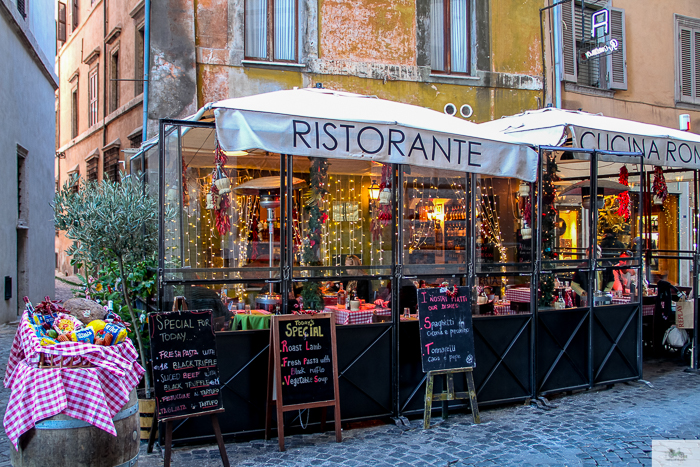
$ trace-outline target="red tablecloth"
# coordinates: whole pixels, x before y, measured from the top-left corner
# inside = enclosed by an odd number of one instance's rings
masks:
[[[506,289],[505,293],[505,297],[507,301],[514,302],[530,303],[530,288],[517,287],[519,288],[514,288]]]
[[[336,306],[327,306],[324,308],[324,312],[331,312],[335,313],[336,323],[341,325],[354,324],[367,324],[372,323],[372,317],[375,313],[382,316],[391,316],[391,309],[387,308],[380,308],[373,305],[366,305],[358,311],[351,311],[347,309],[340,309]]]
[[[128,337],[124,343],[107,347],[78,342],[66,342],[50,346],[41,346],[39,340],[30,326],[25,312],[21,320],[12,346],[3,384],[12,391],[4,419],[6,433],[16,449],[19,437],[41,420],[60,413],[87,422],[116,436],[116,431],[112,419],[129,400],[129,394],[138,384],[145,370],[137,363],[138,353]],[[38,368],[40,352],[46,356],[45,363],[51,365],[90,364],[93,368]]]

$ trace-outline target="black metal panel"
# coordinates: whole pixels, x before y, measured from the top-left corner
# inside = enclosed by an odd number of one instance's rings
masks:
[[[538,394],[590,386],[589,369],[589,357],[588,340],[590,321],[589,309],[568,309],[552,311],[539,311],[537,323],[536,360],[536,381]]]
[[[528,314],[475,318],[473,322],[475,342],[475,353],[477,364],[474,374],[474,379],[477,391],[477,399],[479,403],[523,399],[534,396],[534,391],[531,384],[532,378],[532,346],[531,335],[532,315]]]
[[[593,384],[606,384],[633,379],[641,378],[638,362],[640,357],[638,336],[641,332],[639,326],[640,321],[641,305],[625,305],[598,307],[594,309],[592,341],[593,379]]]
[[[484,404],[523,399],[533,396],[531,384],[531,315],[512,315],[514,316],[480,317],[474,319],[475,352],[477,364],[473,374],[477,391],[478,404]],[[399,328],[399,408],[402,415],[418,415],[424,410],[425,385],[425,375],[422,371],[418,322],[401,322]],[[456,391],[466,391],[465,378],[457,377],[454,382]],[[468,401],[449,401],[449,408],[469,408]],[[436,393],[442,391],[442,378],[436,378],[434,389]],[[433,410],[440,410],[440,405],[434,406]]]
[[[391,322],[371,324],[340,326],[336,327],[341,415],[343,420],[350,420],[362,418],[378,418],[392,415],[392,373],[392,343]]]

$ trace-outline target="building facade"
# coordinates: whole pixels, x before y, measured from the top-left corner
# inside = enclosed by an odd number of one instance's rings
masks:
[[[68,0],[57,4],[57,48],[56,67],[60,83],[56,99],[57,145],[56,152],[56,186],[61,189],[66,183],[78,190],[78,180],[101,180],[106,177],[117,179],[122,171],[129,171],[125,159],[125,151],[140,146],[142,139],[143,64],[144,42],[144,0],[130,0]],[[65,252],[71,242],[60,232],[56,239],[56,267],[59,273],[66,274],[76,271]]]
[[[188,0],[171,0],[152,3],[151,54],[148,136],[156,135],[158,118],[180,118],[194,113],[207,102],[297,87],[321,86],[325,88],[371,95],[448,112],[473,121],[483,121],[541,106],[541,65],[539,15],[541,0],[461,0],[448,2],[441,0],[383,0],[379,2],[340,0],[285,0],[273,3],[267,0],[210,0],[195,2]]]
[[[36,303],[54,292],[52,244],[54,233],[50,202],[53,196],[53,186],[45,181],[54,179],[53,164],[55,144],[55,126],[53,110],[53,95],[58,83],[52,64],[55,53],[53,9],[44,10],[37,4],[20,0],[1,0],[0,5],[0,61],[4,64],[0,70],[0,97],[3,111],[0,117],[0,150],[5,175],[0,188],[2,225],[0,229],[0,273],[2,296],[0,303],[0,323],[15,320],[24,307],[22,297],[27,296]]]

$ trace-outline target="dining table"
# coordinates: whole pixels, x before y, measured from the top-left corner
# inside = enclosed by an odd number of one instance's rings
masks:
[[[333,312],[335,317],[336,324],[342,325],[355,324],[368,324],[373,322],[373,316],[390,317],[391,315],[391,308],[379,307],[373,304],[365,304],[360,306],[360,310],[354,311],[350,310],[345,307],[340,307],[336,305],[329,305],[324,308],[324,312]]]
[[[256,330],[269,329],[270,327],[271,318],[274,314],[263,310],[251,310],[250,315],[243,312],[237,313],[232,321],[232,330]]]

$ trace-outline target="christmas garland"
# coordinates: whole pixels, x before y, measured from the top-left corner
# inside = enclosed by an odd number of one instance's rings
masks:
[[[662,204],[668,196],[668,190],[663,171],[661,166],[656,166],[654,170],[654,178],[651,192],[652,191],[653,195],[662,200]]]
[[[631,214],[630,211],[630,199],[628,191],[624,191],[617,196],[618,202],[618,207],[617,214],[623,217],[626,223],[629,219]],[[628,170],[624,164],[620,169],[619,179],[619,183],[626,186],[629,186],[629,182],[628,180],[629,174]]]
[[[308,230],[306,236],[302,241],[302,263],[307,266],[320,266],[319,252],[322,239],[322,227],[328,219],[327,213],[321,209],[324,198],[328,193],[328,172],[329,164],[327,158],[310,158],[310,189],[305,195],[306,199],[304,209],[308,216]],[[324,306],[322,293],[318,282],[305,282],[301,293],[305,310],[321,310]]]

